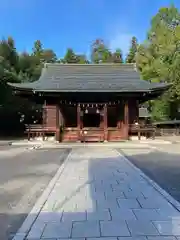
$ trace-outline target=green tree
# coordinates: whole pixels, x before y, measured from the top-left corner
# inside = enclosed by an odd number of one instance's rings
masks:
[[[88,64],[89,62],[86,57],[85,55],[79,54],[81,55],[77,55],[77,63],[82,64]]]
[[[19,112],[23,113],[27,115],[32,115],[32,109],[35,105],[28,100],[23,101],[12,93],[12,89],[7,85],[7,82],[17,82],[34,81],[39,79],[44,62],[56,62],[57,57],[53,50],[49,49],[43,49],[42,44],[39,40],[34,43],[33,51],[31,54],[26,52],[19,54],[16,49],[14,40],[11,36],[6,39],[2,39],[0,42],[0,114],[1,122],[0,131],[8,132],[8,129],[11,133],[15,129],[19,129],[22,125],[19,121]],[[10,129],[9,123],[7,126],[7,119],[13,119],[11,124],[12,128]]]
[[[116,49],[114,53],[112,53],[112,62],[115,63],[123,63],[123,60],[122,53],[121,49]]]
[[[42,44],[40,40],[36,40],[34,43],[33,50],[32,56],[33,55],[39,58],[40,60],[43,52]]]
[[[151,38],[152,34],[157,32],[158,28],[161,28],[163,24],[164,25],[169,29],[171,30],[175,28],[178,24],[179,26],[180,16],[178,9],[172,4],[170,7],[164,7],[160,8],[158,12],[152,19],[151,24],[151,28],[147,36]]]
[[[27,54],[29,53],[23,52],[19,57],[19,61],[20,71],[19,76],[20,80],[24,82],[25,81],[34,81],[39,79],[43,65],[42,63],[41,65],[39,58],[33,55]]]
[[[130,49],[128,54],[126,58],[126,63],[135,63],[136,61],[136,55],[138,47],[137,39],[136,37],[132,37]]]
[[[150,29],[147,36],[147,40],[139,46],[136,59],[138,68],[141,72],[144,79],[146,80],[150,80],[154,82],[167,82],[173,85],[166,94],[159,100],[152,103],[152,113],[162,112],[159,115],[162,120],[164,117],[169,118],[174,118],[176,110],[173,106],[178,106],[180,102],[180,37],[180,14],[174,6],[170,6],[169,8],[161,8],[157,14],[152,20]],[[157,118],[157,116],[153,115],[153,117]]]
[[[53,63],[57,62],[57,57],[55,53],[52,49],[44,49],[41,55],[41,59],[43,63]]]
[[[57,57],[55,53],[52,49],[44,49],[42,44],[40,40],[36,40],[34,43],[33,51],[32,56],[36,57],[38,60],[40,65],[40,63],[53,63],[57,62]]]
[[[64,57],[64,62],[67,63],[72,64],[73,63],[77,63],[78,61],[78,60],[77,56],[73,50],[74,49],[68,48],[66,53]]]
[[[112,62],[112,54],[105,44],[103,40],[99,39],[98,39],[92,44],[91,55],[91,59],[92,63],[105,63]]]

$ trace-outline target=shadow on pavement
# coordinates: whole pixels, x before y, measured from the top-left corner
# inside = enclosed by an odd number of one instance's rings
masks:
[[[144,173],[158,184],[171,195],[178,201],[180,201],[180,154],[174,154],[166,152],[156,150],[152,151],[150,151],[147,153],[141,154],[143,153],[129,153],[127,149],[118,149],[119,152],[125,156],[136,166],[141,169]]]
[[[88,179],[84,179],[82,175],[77,175],[78,169],[74,168],[74,181],[75,185],[71,184],[67,181],[67,189],[62,189],[61,182],[54,188],[39,215],[32,215],[31,218],[36,222],[31,227],[30,231],[25,233],[25,235],[35,239],[45,238],[49,239],[70,238],[101,237],[134,236],[156,236],[160,234],[169,236],[174,235],[180,235],[178,224],[180,224],[180,213],[173,208],[154,188],[131,167],[127,161],[117,155],[117,157],[100,158],[90,159],[88,167]],[[160,183],[161,186],[166,185],[164,179],[173,179],[173,173],[170,178],[168,172],[176,173],[176,177],[180,178],[178,175],[178,170],[180,173],[180,165],[177,161],[177,166],[171,166],[170,163],[162,169],[155,170],[155,165],[156,161],[150,162],[150,160],[160,156],[155,152],[145,154],[139,154],[128,157],[133,163],[140,167],[139,162],[143,161],[143,167],[141,166],[144,172],[156,181]],[[4,240],[15,233],[6,231],[8,232],[0,232],[0,239]],[[1,217],[0,221],[6,224],[6,220],[9,216],[5,213],[1,213]],[[79,164],[85,160],[80,157],[73,162]],[[147,214],[148,211],[153,211],[157,212],[151,215]],[[19,213],[20,217],[24,217],[28,214]],[[177,157],[171,155],[167,158],[172,159]],[[154,206],[152,207],[146,207],[147,203]],[[148,154],[148,159],[145,165],[144,159],[147,159]],[[79,184],[75,184],[77,179]],[[162,155],[162,159],[166,156]],[[163,174],[168,176],[163,177]],[[140,215],[138,211],[142,212]]]

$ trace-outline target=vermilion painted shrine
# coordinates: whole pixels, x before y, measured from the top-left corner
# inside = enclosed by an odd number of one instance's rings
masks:
[[[16,93],[21,96],[33,99],[35,102],[43,104],[43,122],[42,127],[45,132],[51,132],[55,134],[57,141],[116,141],[129,138],[130,132],[130,124],[133,124],[135,120],[138,120],[139,110],[139,104],[159,96],[170,87],[165,83],[153,83],[146,81],[140,79],[140,75],[133,64],[45,64],[39,80],[31,83],[26,83],[16,84],[10,83]]]

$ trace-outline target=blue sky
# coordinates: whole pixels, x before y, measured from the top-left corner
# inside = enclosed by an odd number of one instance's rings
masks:
[[[31,51],[34,41],[38,39],[41,40],[45,48],[51,48],[56,52],[59,57],[63,56],[67,48],[71,47],[78,53],[88,54],[93,40],[100,38],[104,39],[110,49],[121,48],[125,54],[127,51],[131,37],[135,35],[141,43],[145,38],[147,30],[148,30],[152,16],[155,15],[160,7],[167,6],[173,2],[180,10],[180,0],[102,0],[28,0],[0,0],[0,37],[12,36],[15,40],[18,51]]]

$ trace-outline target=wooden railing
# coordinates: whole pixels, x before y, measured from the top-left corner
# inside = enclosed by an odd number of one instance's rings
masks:
[[[103,142],[105,138],[105,134],[104,129],[100,128],[84,128],[80,130],[77,128],[64,128],[63,131],[61,138],[62,141],[74,142],[79,140],[83,142],[89,142],[93,141],[98,142]],[[165,129],[162,134],[162,129],[160,129],[161,133],[159,133],[159,129],[157,129],[154,125],[150,124],[142,125],[130,124],[129,127],[129,135],[136,133],[138,136],[139,141],[143,135],[147,137],[147,138],[150,137],[155,138],[155,135],[165,135]],[[28,140],[30,140],[30,138],[33,138],[41,136],[44,141],[46,133],[51,133],[56,134],[57,129],[55,128],[57,127],[49,127],[39,124],[29,124],[31,125],[26,125],[26,129],[25,132],[28,136]],[[108,135],[108,140],[111,141],[117,141],[122,139],[123,137],[122,133],[123,135],[122,129],[113,128],[109,128],[107,129]],[[166,128],[166,131],[168,131],[167,135],[168,135],[170,131],[169,132]],[[175,130],[171,129],[171,132]],[[176,132],[177,135],[179,132],[178,130],[178,133]]]
[[[156,130],[156,135],[159,136],[165,136],[176,135],[180,135],[180,128],[168,128],[166,127],[162,128],[164,127],[160,128],[162,127],[157,127]]]
[[[129,134],[136,133],[138,136],[139,141],[143,135],[147,138],[150,137],[154,139],[155,137],[156,131],[156,127],[154,125],[150,124],[136,124],[138,125],[134,124],[130,124],[129,127]]]
[[[28,140],[32,139],[30,138],[40,137],[40,135],[43,139],[44,141],[45,137],[46,132],[47,133],[51,133],[56,134],[56,127],[49,127],[39,124],[28,124],[30,125],[25,125],[25,132],[28,136]]]

